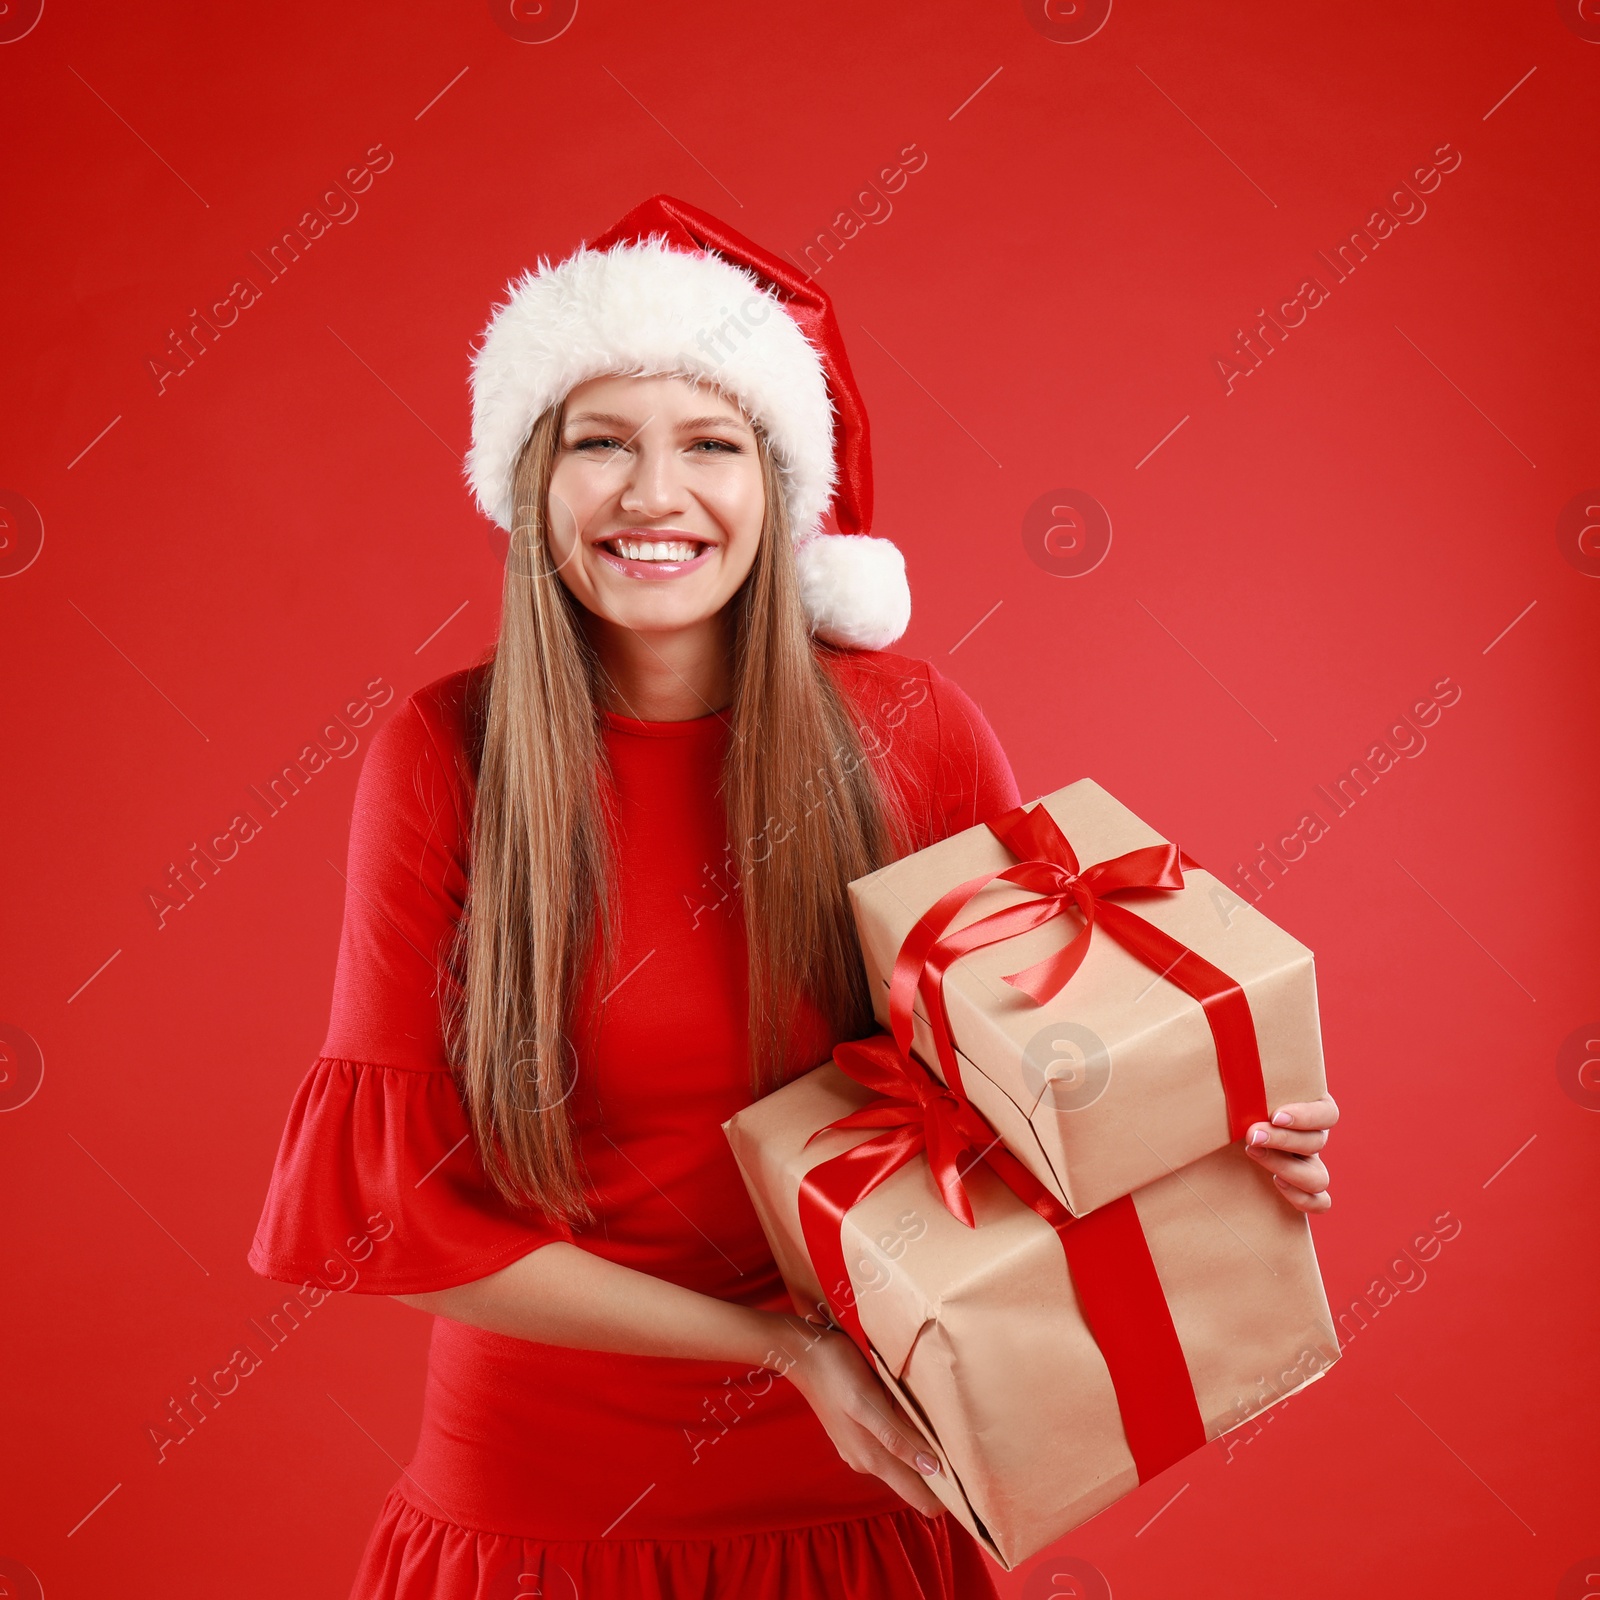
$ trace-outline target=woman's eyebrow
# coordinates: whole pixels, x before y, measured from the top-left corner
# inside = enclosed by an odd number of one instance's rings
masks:
[[[748,424],[741,419],[725,415],[708,415],[683,420],[679,425],[680,431],[689,431],[709,427],[722,426],[734,429],[748,430]]]
[[[617,414],[585,412],[577,414],[566,419],[568,425],[591,423],[601,424],[617,428],[624,431],[634,430],[644,424],[637,424],[631,419]]]

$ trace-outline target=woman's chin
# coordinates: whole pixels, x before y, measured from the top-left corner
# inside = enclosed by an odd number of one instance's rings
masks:
[[[601,593],[599,614],[614,626],[643,634],[672,633],[703,626],[717,616],[725,601],[717,598],[698,600],[690,595],[646,595],[630,594],[623,596]]]

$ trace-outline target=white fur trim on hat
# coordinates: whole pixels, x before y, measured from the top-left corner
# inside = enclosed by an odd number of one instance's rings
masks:
[[[580,383],[606,374],[683,375],[710,381],[734,399],[766,434],[784,481],[794,539],[800,543],[816,531],[834,490],[833,411],[820,358],[783,306],[749,271],[718,256],[675,250],[658,237],[600,252],[582,249],[553,268],[545,263],[509,286],[510,300],[496,311],[472,360],[473,443],[466,459],[467,477],[483,512],[509,532],[513,521],[512,472],[536,419]]]
[[[863,535],[819,535],[802,544],[796,552],[801,598],[815,633],[833,643],[857,649],[880,650],[902,637],[910,621],[911,599],[903,555],[891,541]]]

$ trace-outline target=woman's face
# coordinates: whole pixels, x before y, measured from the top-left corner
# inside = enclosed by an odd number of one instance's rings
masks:
[[[755,433],[737,406],[710,387],[675,377],[605,376],[580,384],[569,393],[549,492],[551,557],[568,589],[596,618],[639,632],[672,632],[704,622],[722,609],[751,571],[764,521],[765,490]]]

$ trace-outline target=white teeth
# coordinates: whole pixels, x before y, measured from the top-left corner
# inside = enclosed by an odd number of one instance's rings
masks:
[[[605,542],[626,559],[643,561],[684,562],[694,559],[699,547],[687,541],[654,541],[614,539]]]

